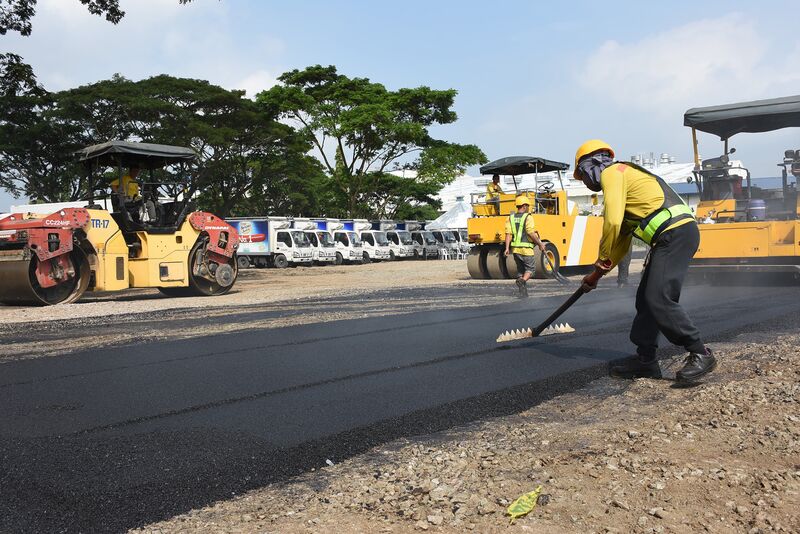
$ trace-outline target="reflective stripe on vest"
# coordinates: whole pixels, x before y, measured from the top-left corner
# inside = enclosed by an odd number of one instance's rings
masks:
[[[687,218],[694,218],[689,206],[685,204],[680,204],[667,208],[663,208],[656,212],[654,216],[648,218],[647,224],[643,226],[640,224],[633,230],[633,235],[650,245],[657,239],[664,230],[674,223]]]
[[[512,233],[512,238],[511,247],[518,248],[533,248],[533,244],[529,240],[525,229],[525,225],[527,218],[530,215],[527,213],[523,214],[521,218],[516,217],[517,214],[510,214],[510,218]]]

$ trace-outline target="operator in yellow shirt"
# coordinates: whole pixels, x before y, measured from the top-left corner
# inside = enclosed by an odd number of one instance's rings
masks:
[[[545,247],[535,230],[533,218],[529,212],[530,200],[526,195],[518,195],[514,201],[518,212],[510,214],[505,226],[505,257],[512,253],[517,267],[518,276],[515,282],[518,288],[520,298],[528,297],[526,282],[535,274],[535,259],[534,244],[544,253]]]
[[[681,198],[664,180],[647,170],[632,163],[614,161],[614,152],[609,145],[599,140],[590,140],[583,144],[576,153],[574,178],[581,180],[592,191],[604,193],[604,223],[595,270],[583,279],[584,292],[595,288],[600,278],[618,264],[628,252],[632,237],[636,237],[651,247],[636,295],[636,314],[629,337],[637,347],[637,354],[611,370],[612,376],[627,378],[643,377],[661,378],[661,370],[656,357],[659,333],[663,334],[671,343],[682,346],[688,351],[684,366],[675,374],[678,383],[690,383],[711,372],[718,362],[702,341],[700,333],[679,303],[682,286],[689,264],[699,245],[699,229],[690,209]]]
[[[499,184],[500,179],[499,175],[495,174],[492,178],[492,182],[487,184],[486,193],[486,200],[487,204],[493,204],[495,207],[496,215],[500,215],[500,194],[504,193]]]
[[[137,199],[140,193],[139,184],[135,181],[138,175],[140,170],[138,166],[134,165],[129,168],[129,173],[123,176],[121,180],[124,195],[126,202],[131,202]],[[118,192],[120,185],[120,179],[118,178],[111,182],[110,186],[113,192]]]

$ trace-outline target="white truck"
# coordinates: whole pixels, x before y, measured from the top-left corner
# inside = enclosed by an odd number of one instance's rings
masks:
[[[327,231],[331,233],[334,243],[336,254],[336,259],[335,264],[340,265],[344,263],[363,263],[363,251],[360,238],[353,229],[352,222],[347,223],[337,219],[313,219],[320,225],[324,224]]]
[[[325,225],[309,218],[294,218],[292,221],[292,228],[303,231],[308,239],[312,250],[312,260],[314,264],[319,265],[332,264],[336,262],[336,250],[332,235],[325,229]]]
[[[388,240],[385,232],[378,230],[373,230],[370,222],[365,219],[358,219],[350,221],[344,221],[346,228],[349,223],[352,223],[352,227],[361,239],[363,255],[363,263],[369,263],[372,261],[391,260],[391,253]]]
[[[460,244],[452,230],[444,229],[440,230],[429,230],[436,240],[440,249],[445,249],[451,257],[455,256],[460,250]]]
[[[415,249],[415,258],[420,259],[425,259],[438,258],[439,254],[439,244],[431,232],[419,229],[411,232],[412,241],[413,241]]]
[[[389,244],[390,260],[400,259],[413,257],[413,243],[410,232],[406,230],[397,229],[397,223],[393,221],[383,221],[373,221],[372,226],[373,230],[385,232]]]
[[[238,260],[240,269],[252,265],[256,267],[271,267],[284,268],[290,266],[311,265],[313,254],[308,238],[302,230],[293,229],[291,220],[285,217],[253,217],[225,219],[239,232],[240,242],[238,250]]]

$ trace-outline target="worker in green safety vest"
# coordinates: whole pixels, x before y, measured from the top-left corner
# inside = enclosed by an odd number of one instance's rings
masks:
[[[661,370],[656,357],[659,334],[663,334],[671,343],[684,347],[688,353],[684,366],[675,374],[678,383],[692,383],[716,368],[716,358],[703,342],[699,331],[679,303],[682,286],[691,260],[699,245],[699,230],[691,210],[663,179],[636,164],[614,161],[614,152],[609,145],[599,140],[590,140],[583,144],[576,153],[574,178],[581,180],[592,191],[604,193],[604,223],[598,258],[593,272],[583,279],[584,291],[594,290],[600,278],[618,264],[628,252],[632,236],[651,246],[636,297],[636,314],[629,337],[637,347],[637,354],[611,369],[612,376],[628,378],[642,377],[661,378]]]
[[[534,246],[537,246],[544,253],[545,247],[535,230],[533,216],[529,213],[530,201],[526,195],[517,195],[515,203],[518,212],[510,214],[505,226],[505,257],[512,253],[516,264],[518,273],[516,283],[520,298],[528,297],[527,282],[535,273],[535,255]]]

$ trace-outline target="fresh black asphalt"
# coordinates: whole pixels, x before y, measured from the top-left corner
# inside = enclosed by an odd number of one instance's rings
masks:
[[[496,345],[494,341],[503,329],[531,326],[567,297],[535,298],[498,305],[376,317],[124,346],[2,364],[0,377],[0,532],[120,531],[199,507],[356,453],[391,439],[443,429],[484,417],[517,412],[604,374],[608,362],[631,353],[626,333],[633,314],[633,290],[601,289],[584,297],[562,317],[577,329],[576,333]],[[800,309],[800,289],[793,287],[693,287],[686,289],[683,301],[707,338],[713,340]],[[232,310],[230,315],[214,321],[247,321],[248,312]]]

